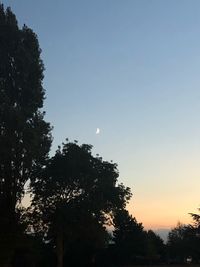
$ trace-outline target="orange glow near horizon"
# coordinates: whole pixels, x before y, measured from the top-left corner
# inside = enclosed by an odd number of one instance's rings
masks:
[[[154,230],[161,229],[171,229],[175,227],[179,222],[185,224],[192,224],[192,219],[189,213],[198,213],[198,210],[192,206],[193,202],[186,199],[174,199],[170,199],[170,196],[167,200],[165,199],[161,200],[158,196],[153,199],[143,198],[140,196],[133,198],[127,206],[128,211],[135,217],[138,223],[142,223],[145,229],[150,229]],[[22,202],[23,206],[28,207],[30,204],[30,194],[26,194]]]
[[[166,203],[162,202],[158,203],[150,202],[141,200],[140,203],[134,204],[134,201],[131,201],[127,207],[127,208],[132,215],[132,216],[136,217],[137,221],[142,223],[145,229],[150,229],[154,230],[159,229],[171,229],[175,227],[179,222],[185,224],[192,224],[192,220],[190,214],[189,216],[189,212],[196,213],[197,213],[197,210],[195,210],[188,206],[189,205],[183,206],[185,205],[181,206],[178,207],[173,201]]]
[[[142,165],[138,164],[142,162],[142,158],[137,161],[136,157],[131,159],[128,171],[122,169],[122,173],[121,177],[127,177],[127,179],[122,182],[130,187],[133,194],[133,196],[127,208],[132,215],[136,218],[138,222],[141,222],[146,229],[158,229],[162,228],[170,229],[175,227],[178,222],[185,224],[193,224],[192,219],[189,213],[199,213],[198,209],[200,205],[199,199],[200,173],[200,168],[199,164],[200,156],[197,152],[192,154],[188,152],[175,157],[174,155],[168,154],[163,152],[159,154],[159,157],[153,154],[144,154],[144,159]],[[130,164],[135,161],[134,165]]]

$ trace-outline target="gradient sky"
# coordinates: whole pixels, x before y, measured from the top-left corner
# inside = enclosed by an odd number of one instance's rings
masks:
[[[68,137],[71,140],[77,139],[81,143],[89,143],[94,145],[94,154],[98,153],[106,160],[112,160],[118,163],[120,174],[120,181],[132,189],[133,197],[128,207],[132,214],[147,228],[169,228],[175,226],[179,220],[184,223],[191,222],[188,212],[196,212],[200,202],[199,194],[200,186],[200,6],[200,0],[41,0],[4,0],[5,6],[11,6],[18,19],[20,25],[26,24],[37,33],[42,51],[42,58],[46,67],[44,83],[46,91],[45,109],[47,113],[46,120],[50,121],[54,127],[53,133],[54,139],[52,151]],[[98,126],[101,132],[97,136],[95,132]]]

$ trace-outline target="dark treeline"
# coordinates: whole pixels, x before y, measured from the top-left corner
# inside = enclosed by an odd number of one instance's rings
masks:
[[[116,163],[104,161],[99,155],[93,156],[92,151],[92,146],[85,144],[79,145],[77,141],[71,142],[67,140],[59,147],[54,156],[49,156],[52,141],[51,126],[44,118],[45,114],[42,110],[45,93],[42,83],[44,67],[40,56],[41,52],[36,34],[25,25],[19,28],[16,18],[10,9],[0,5],[0,267],[22,267],[31,266],[35,267],[92,266],[112,266],[130,264],[158,264],[166,262],[184,262],[187,257],[191,256],[195,261],[199,261],[199,215],[192,215],[196,224],[189,226],[180,225],[169,233],[168,245],[164,244],[162,239],[152,231],[145,231],[142,225],[126,211],[126,206],[132,195],[130,189],[118,181],[119,174]],[[23,208],[22,202],[27,184],[31,202],[29,208]],[[115,230],[109,232],[110,227]]]
[[[199,263],[200,261],[200,215],[196,214],[190,214],[193,218],[193,225],[189,224],[187,225],[179,223],[178,224],[175,228],[171,230],[168,236],[167,248],[168,256],[168,260],[172,263],[180,263],[184,262],[191,261],[194,263]]]

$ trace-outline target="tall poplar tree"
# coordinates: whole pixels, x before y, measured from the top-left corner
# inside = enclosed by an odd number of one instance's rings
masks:
[[[43,167],[47,158],[51,143],[51,128],[49,123],[45,122],[44,117],[44,112],[41,111],[45,94],[42,84],[44,67],[40,56],[41,52],[36,34],[31,29],[24,25],[21,29],[19,26],[15,16],[10,8],[4,9],[4,5],[0,4],[0,219],[1,227],[4,225],[11,229],[12,225],[16,223],[16,207],[23,197],[25,183],[30,179],[34,179],[36,172]]]

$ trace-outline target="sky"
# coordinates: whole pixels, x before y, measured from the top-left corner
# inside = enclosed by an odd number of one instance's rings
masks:
[[[20,26],[26,24],[37,34],[42,52],[41,56],[44,62],[45,70],[44,86],[46,93],[44,108],[46,112],[46,120],[52,122],[54,138],[51,154],[68,137],[71,141],[76,140],[80,143],[88,143],[94,146],[94,154],[98,153],[105,160],[117,162],[120,175],[118,180],[131,188],[133,196],[128,206],[129,211],[148,229],[169,228],[176,226],[177,222],[191,223],[189,212],[197,212],[200,202],[199,194],[200,184],[200,26],[200,0],[194,0],[57,0],[3,0],[4,6],[10,6],[17,17]],[[97,127],[101,131],[96,134]]]

